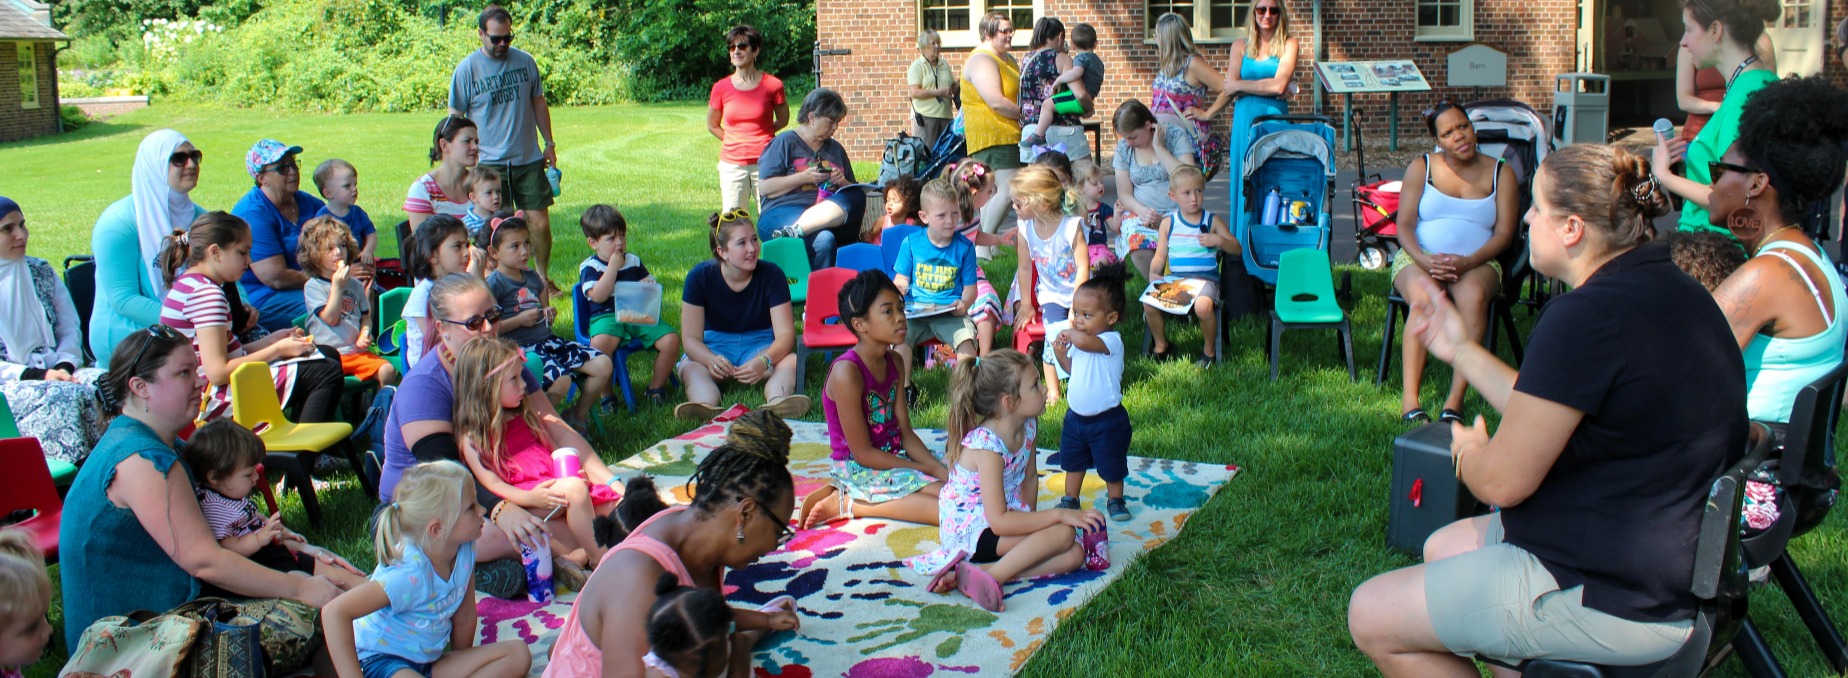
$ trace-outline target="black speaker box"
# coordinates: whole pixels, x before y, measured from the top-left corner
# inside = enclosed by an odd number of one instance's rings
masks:
[[[1387,541],[1390,547],[1421,556],[1425,540],[1436,530],[1457,520],[1480,514],[1486,510],[1457,479],[1450,452],[1451,424],[1439,422],[1425,425],[1401,435],[1394,440],[1389,518]]]

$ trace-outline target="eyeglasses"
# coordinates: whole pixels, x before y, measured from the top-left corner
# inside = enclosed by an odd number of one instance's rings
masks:
[[[502,315],[499,308],[495,307],[487,310],[481,314],[461,321],[456,321],[438,317],[441,322],[461,326],[472,332],[481,332],[491,327],[493,323],[501,319]]]
[[[722,213],[719,217],[719,224],[725,224],[742,220],[748,220],[749,214],[744,208],[738,208],[728,212]]]
[[[277,162],[265,167],[263,171],[268,172],[273,172],[279,174],[299,173],[299,165],[294,159],[290,158]]]
[[[494,35],[490,34],[486,36],[491,44],[500,45],[505,45],[510,44],[513,39],[514,35],[510,33],[505,35]]]
[[[1280,13],[1280,8],[1275,6],[1258,6],[1253,8],[1253,12],[1259,15],[1275,15]]]
[[[748,42],[739,42],[728,45],[728,51],[735,52],[745,51],[752,48]]]
[[[796,535],[795,531],[789,528],[786,521],[777,521],[766,511],[759,511],[760,514],[773,521],[779,532],[777,543],[777,547],[781,548],[791,541]],[[759,504],[760,508],[764,505]]]
[[[170,164],[174,167],[182,167],[189,163],[198,164],[202,162],[203,153],[197,149],[190,151],[175,151],[170,157]]]
[[[1725,173],[1729,171],[1744,173],[1763,173],[1763,170],[1742,165],[1715,160],[1708,163],[1710,182],[1716,181]]]
[[[146,336],[134,358],[129,364],[129,374],[133,375],[138,373],[139,366],[156,338],[170,341],[184,339],[184,335],[174,328],[163,324],[149,325],[144,330]]]

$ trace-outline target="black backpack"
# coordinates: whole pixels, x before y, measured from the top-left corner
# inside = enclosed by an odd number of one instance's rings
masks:
[[[901,131],[897,137],[889,140],[886,145],[882,159],[878,180],[881,187],[901,175],[916,176],[929,162],[930,150],[922,140]]]

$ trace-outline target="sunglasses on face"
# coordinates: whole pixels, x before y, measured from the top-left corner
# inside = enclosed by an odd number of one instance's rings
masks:
[[[273,172],[279,174],[286,174],[299,172],[299,165],[294,159],[288,159],[272,164],[264,169],[265,172]]]
[[[1280,13],[1279,8],[1274,6],[1257,6],[1252,10],[1259,15],[1275,15]]]
[[[498,307],[486,309],[482,314],[460,321],[450,320],[446,318],[439,318],[442,322],[460,326],[472,332],[481,332],[491,328],[492,324],[501,319],[502,315]]]
[[[1710,181],[1716,181],[1725,173],[1729,171],[1744,173],[1762,173],[1762,170],[1742,165],[1715,160],[1708,163],[1710,177]]]
[[[490,34],[486,36],[490,43],[496,45],[505,45],[510,44],[513,39],[513,34],[510,33],[505,35],[494,35]]]
[[[190,151],[175,151],[170,157],[170,165],[177,167],[182,167],[189,163],[198,164],[202,162],[203,153],[197,149]]]
[[[740,42],[738,43],[730,44],[728,47],[728,51],[733,52],[740,52],[748,50],[752,48],[748,42]]]

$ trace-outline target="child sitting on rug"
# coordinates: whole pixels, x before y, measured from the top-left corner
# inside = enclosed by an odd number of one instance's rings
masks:
[[[933,525],[938,517],[937,495],[948,469],[927,447],[911,427],[908,407],[899,393],[901,359],[889,347],[904,344],[907,330],[903,299],[890,279],[880,270],[863,271],[845,284],[839,294],[840,321],[857,337],[857,344],[832,363],[822,396],[833,460],[830,485],[817,490],[804,499],[798,520],[803,530],[843,517],[877,517]]]
[[[734,612],[720,591],[681,585],[678,575],[673,572],[663,572],[655,587],[656,599],[649,613],[647,631],[650,651],[642,658],[649,678],[694,678],[706,675],[705,667],[707,658],[716,646],[730,643]]]
[[[474,580],[476,540],[480,537],[484,520],[468,471],[451,461],[423,463],[404,471],[391,503],[378,515],[375,536],[378,564],[369,580],[330,601],[321,612],[328,655],[341,677],[402,678],[407,674],[429,678],[437,669],[450,676],[524,677],[530,668],[531,654],[524,640],[514,639],[475,648],[477,617]]]
[[[267,482],[258,468],[267,451],[259,436],[230,419],[218,419],[196,430],[180,450],[182,459],[199,480],[195,492],[205,520],[222,547],[267,568],[304,577],[321,575],[345,591],[366,581],[366,576],[326,550],[307,544],[304,538],[283,526],[278,513],[265,519],[250,496],[258,484]],[[202,581],[202,595],[232,598],[236,595]]]
[[[354,278],[359,262],[356,243],[348,226],[332,217],[319,217],[308,222],[299,241],[298,260],[303,270],[310,278],[304,285],[304,300],[309,311],[306,326],[316,343],[335,349],[339,353],[343,374],[363,380],[375,380],[382,386],[396,385],[400,376],[388,361],[372,352],[372,309],[365,284]]]
[[[620,496],[610,484],[615,476],[594,451],[576,450],[581,472],[576,476],[560,476],[554,458],[554,451],[538,413],[526,405],[523,377],[525,357],[516,345],[502,338],[487,336],[471,339],[457,356],[453,373],[455,381],[454,435],[460,441],[464,457],[477,482],[492,493],[544,519],[562,507],[569,530],[582,548],[560,556],[581,567],[598,562],[604,550],[595,539],[594,519],[613,510]]]
[[[896,177],[884,187],[884,215],[876,225],[876,229],[861,239],[867,242],[877,245],[882,243],[884,231],[898,225],[919,226],[920,194],[922,184],[917,178],[907,174],[903,174]]]
[[[565,421],[580,433],[588,436],[588,420],[592,406],[610,394],[613,364],[610,358],[593,348],[569,341],[555,335],[550,327],[557,314],[549,302],[545,277],[526,266],[531,250],[528,226],[523,217],[516,214],[491,220],[482,240],[495,267],[485,278],[499,306],[501,318],[495,325],[496,331],[539,357],[542,364],[541,385],[555,406],[562,404],[570,392],[573,373],[585,377],[577,402],[565,415]]]
[[[1239,242],[1232,236],[1225,221],[1203,207],[1206,178],[1198,168],[1184,165],[1171,172],[1170,195],[1179,207],[1163,217],[1158,228],[1157,248],[1148,270],[1152,280],[1164,276],[1203,280],[1204,286],[1195,298],[1192,311],[1198,317],[1203,339],[1202,356],[1197,363],[1201,368],[1209,368],[1215,363],[1215,337],[1219,327],[1214,315],[1219,297],[1218,255],[1236,256],[1242,252]],[[1152,355],[1158,361],[1170,358],[1168,337],[1165,332],[1166,313],[1153,305],[1144,303],[1144,317],[1155,343]]]
[[[958,203],[963,224],[960,234],[979,247],[991,247],[1013,246],[1015,241],[1011,232],[1001,234],[987,233],[981,229],[979,212],[998,193],[993,170],[978,160],[967,158],[945,170],[942,178],[948,180],[968,197],[967,201]],[[976,301],[968,308],[968,317],[977,327],[977,355],[987,355],[993,348],[994,339],[998,325],[1013,323],[1012,317],[1005,312],[1001,297],[988,280],[984,270],[979,265],[976,269]]]
[[[1127,454],[1131,437],[1131,422],[1122,403],[1122,378],[1125,356],[1124,342],[1114,326],[1123,316],[1126,306],[1127,269],[1120,262],[1098,268],[1073,296],[1071,326],[1052,339],[1054,355],[1063,369],[1070,374],[1067,412],[1060,437],[1060,467],[1066,473],[1064,493],[1057,506],[1062,509],[1080,509],[1082,486],[1087,471],[1094,467],[1107,487],[1106,512],[1113,521],[1130,520],[1124,497],[1124,479],[1127,475]]]
[[[23,668],[38,662],[51,635],[47,614],[52,598],[52,590],[43,556],[30,533],[20,529],[0,529],[0,678],[20,678]]]
[[[1001,350],[983,358],[958,363],[953,372],[946,456],[952,475],[940,494],[940,549],[905,561],[918,572],[932,574],[929,590],[940,594],[957,588],[989,612],[1003,611],[1001,584],[1015,579],[1073,572],[1083,566],[1086,558],[1073,529],[1103,530],[1105,517],[1096,510],[1058,509],[1036,511],[1038,488],[1036,439],[1037,419],[1046,408],[1047,394],[1032,360],[1017,351]]]

